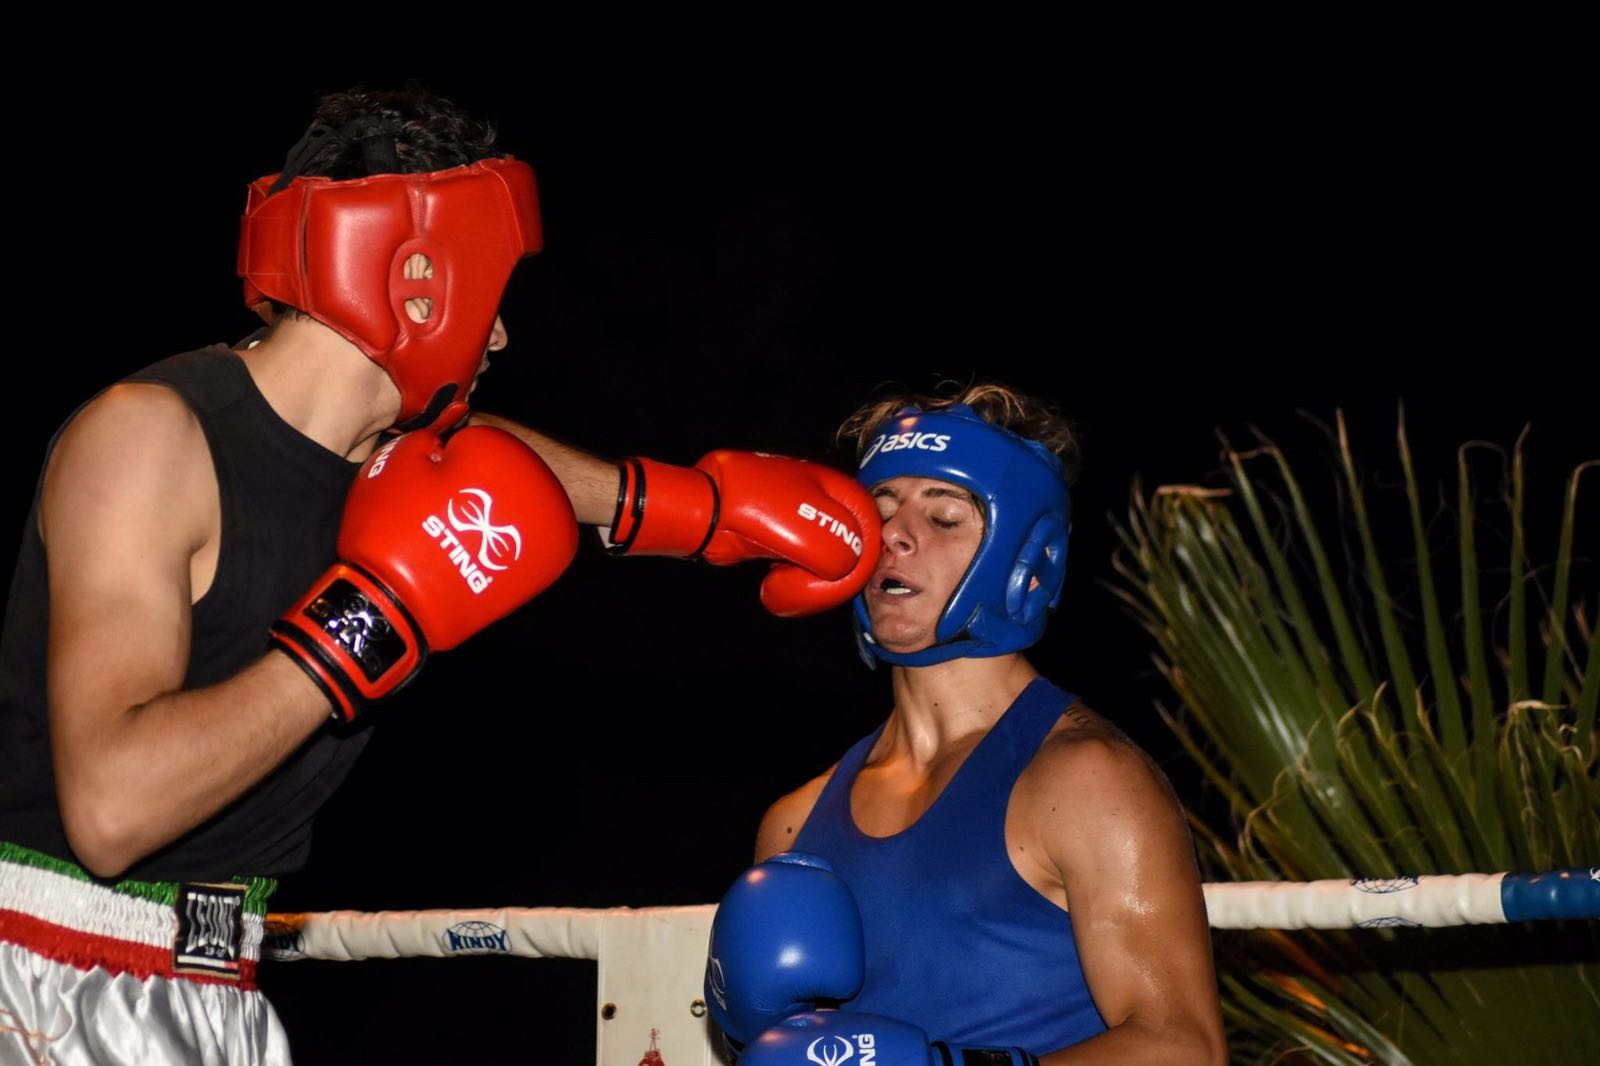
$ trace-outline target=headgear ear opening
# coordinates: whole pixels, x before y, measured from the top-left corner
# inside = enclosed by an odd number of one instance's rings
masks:
[[[870,666],[878,660],[900,665],[925,666],[957,658],[995,656],[1023,650],[1041,639],[1049,614],[1058,605],[1065,574],[1070,522],[1070,499],[1059,458],[1043,446],[982,419],[969,406],[959,404],[936,412],[906,411],[881,426],[866,449],[857,479],[869,489],[898,475],[933,478],[959,485],[976,495],[985,513],[986,527],[971,564],[940,615],[931,647],[907,653],[889,651],[874,639],[864,596],[855,597],[854,611],[859,650]]]
[[[1039,517],[1020,551],[1007,598],[1007,612],[1021,624],[1031,626],[1057,607],[1065,574],[1065,558],[1069,531],[1061,515],[1050,513]]]

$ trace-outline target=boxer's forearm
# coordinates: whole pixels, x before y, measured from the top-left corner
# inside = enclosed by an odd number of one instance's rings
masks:
[[[532,448],[554,472],[569,496],[578,522],[588,525],[609,526],[615,515],[619,482],[618,468],[614,462],[593,455],[573,446],[557,441],[515,421],[491,414],[473,413],[470,423],[496,427],[512,434]]]
[[[53,700],[52,740],[57,791],[66,836],[78,860],[95,875],[110,878],[176,839],[227,806],[274,769],[327,720],[331,704],[301,668],[275,650],[227,680],[205,688],[168,692],[114,714]],[[80,688],[64,678],[56,685],[59,692]]]
[[[1226,1045],[1219,1030],[1197,1019],[1192,1022],[1175,1019],[1159,1024],[1144,1024],[1131,1020],[1072,1047],[1040,1057],[1040,1066],[1225,1066],[1227,1059]]]

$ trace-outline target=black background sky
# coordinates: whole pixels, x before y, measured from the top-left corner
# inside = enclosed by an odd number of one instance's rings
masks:
[[[1307,74],[1293,52],[1251,71],[1195,60],[1173,67],[1133,46],[1109,60],[1081,41],[1060,55],[1019,29],[1005,46],[984,36],[929,52],[888,45],[767,57],[768,38],[738,58],[614,53],[588,39],[580,60],[546,38],[538,61],[509,59],[520,46],[487,33],[480,64],[319,59],[294,74],[268,75],[271,49],[231,68],[124,61],[74,76],[12,133],[49,146],[26,186],[27,280],[13,295],[12,413],[17,420],[1,546],[11,552],[49,432],[95,389],[172,352],[242,336],[253,327],[232,272],[236,221],[247,180],[278,168],[321,91],[417,78],[500,125],[503,145],[538,170],[548,250],[519,268],[504,305],[511,342],[478,389],[479,404],[606,455],[642,454],[685,463],[718,446],[827,457],[836,422],[880,383],[996,378],[1053,398],[1082,423],[1084,453],[1064,607],[1034,659],[1041,670],[1112,717],[1161,758],[1188,802],[1204,796],[1150,707],[1166,694],[1149,664],[1150,645],[1110,594],[1113,517],[1125,513],[1132,481],[1220,483],[1216,427],[1241,442],[1256,425],[1300,455],[1316,489],[1328,486],[1318,429],[1342,406],[1374,485],[1394,495],[1396,408],[1403,398],[1423,479],[1452,474],[1456,444],[1477,437],[1509,445],[1529,421],[1534,556],[1548,559],[1562,478],[1600,444],[1584,363],[1593,363],[1593,183],[1554,71],[1529,81],[1485,63],[1408,74],[1369,60],[1324,58]],[[888,711],[888,683],[856,660],[844,611],[800,622],[767,618],[755,599],[760,570],[606,558],[587,536],[574,566],[548,594],[460,651],[434,659],[416,687],[377,716],[370,748],[320,822],[311,867],[285,883],[274,907],[289,910],[711,902],[744,865],[765,803],[817,773]],[[593,964],[463,959],[268,967],[263,979],[305,1064],[379,1053],[389,1061],[580,1062],[593,1055]]]

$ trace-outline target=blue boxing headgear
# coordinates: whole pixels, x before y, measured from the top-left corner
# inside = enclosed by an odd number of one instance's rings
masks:
[[[1049,614],[1059,602],[1067,557],[1070,501],[1059,457],[1042,445],[980,418],[970,406],[958,404],[932,413],[910,408],[879,428],[862,458],[857,480],[868,489],[897,476],[933,478],[969,489],[984,508],[985,531],[972,561],[937,622],[934,643],[921,651],[897,654],[874,641],[864,596],[856,596],[854,606],[859,647],[869,666],[876,659],[904,666],[926,666],[957,658],[995,656],[1023,650],[1040,640]]]

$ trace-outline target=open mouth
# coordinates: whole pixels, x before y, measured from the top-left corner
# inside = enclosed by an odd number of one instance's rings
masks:
[[[915,595],[919,590],[894,577],[885,577],[878,583],[878,588],[881,593],[888,596],[899,597]]]

